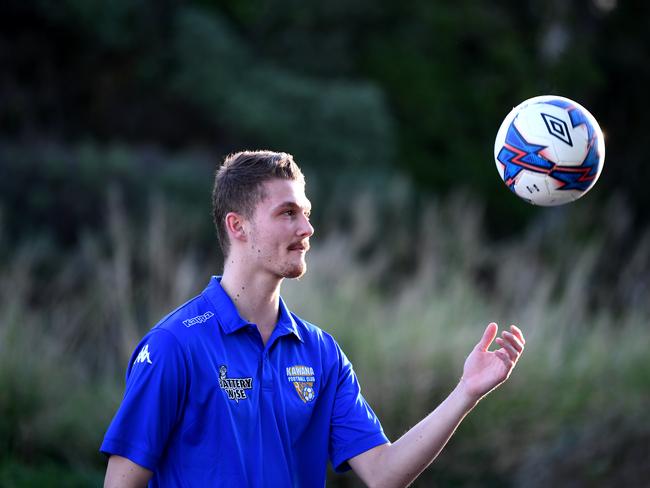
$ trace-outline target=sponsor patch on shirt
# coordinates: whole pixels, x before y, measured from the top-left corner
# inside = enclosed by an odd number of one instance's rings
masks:
[[[246,390],[252,389],[253,385],[253,381],[252,377],[244,378],[227,378],[227,366],[221,365],[219,369],[219,387],[226,392],[230,400],[234,400],[237,404],[241,400],[247,399]]]
[[[315,379],[313,368],[309,366],[300,365],[296,365],[285,368],[288,381],[292,383],[301,400],[305,403],[311,402],[315,399],[316,395],[314,387]]]

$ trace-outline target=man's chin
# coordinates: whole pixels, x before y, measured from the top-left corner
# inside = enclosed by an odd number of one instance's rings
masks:
[[[283,277],[289,279],[294,279],[301,278],[306,272],[307,268],[306,264],[302,263],[304,264],[291,266],[284,270],[282,274]]]

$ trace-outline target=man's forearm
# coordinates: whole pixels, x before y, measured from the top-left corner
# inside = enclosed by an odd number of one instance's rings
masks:
[[[473,397],[466,392],[462,380],[445,400],[432,412],[391,445],[387,445],[378,451],[376,460],[373,464],[376,468],[370,481],[370,485],[385,487],[403,487],[409,484],[433,461],[444,447],[463,419],[473,408],[478,402],[478,398]]]
[[[514,325],[501,333],[501,337],[497,337],[497,323],[490,323],[485,330],[483,336],[466,359],[463,370],[463,376],[460,382],[447,398],[431,413],[393,444],[385,444],[369,450],[349,460],[352,467],[365,483],[374,487],[403,487],[409,484],[436,458],[465,416],[471,411],[481,398],[504,382],[509,376],[524,349],[525,340],[520,330]],[[495,340],[501,348],[491,352],[488,347]]]

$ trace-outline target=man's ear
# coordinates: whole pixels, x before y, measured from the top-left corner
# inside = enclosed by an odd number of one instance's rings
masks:
[[[231,239],[242,241],[247,241],[246,232],[244,226],[245,219],[239,214],[234,212],[229,212],[225,218],[225,225],[228,233]]]

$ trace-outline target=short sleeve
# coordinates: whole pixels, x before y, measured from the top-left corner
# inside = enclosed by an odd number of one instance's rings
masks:
[[[150,470],[154,471],[163,454],[169,436],[178,420],[184,404],[187,381],[187,369],[182,349],[175,337],[169,332],[163,329],[154,329],[137,346],[131,358],[127,371],[126,389],[123,400],[106,433],[100,451],[107,455],[120,455]]]
[[[372,448],[388,442],[379,420],[360,392],[360,386],[351,364],[343,352],[339,348],[339,367],[338,382],[331,419],[329,448],[331,461],[335,471],[342,472],[350,469],[347,460]]]

